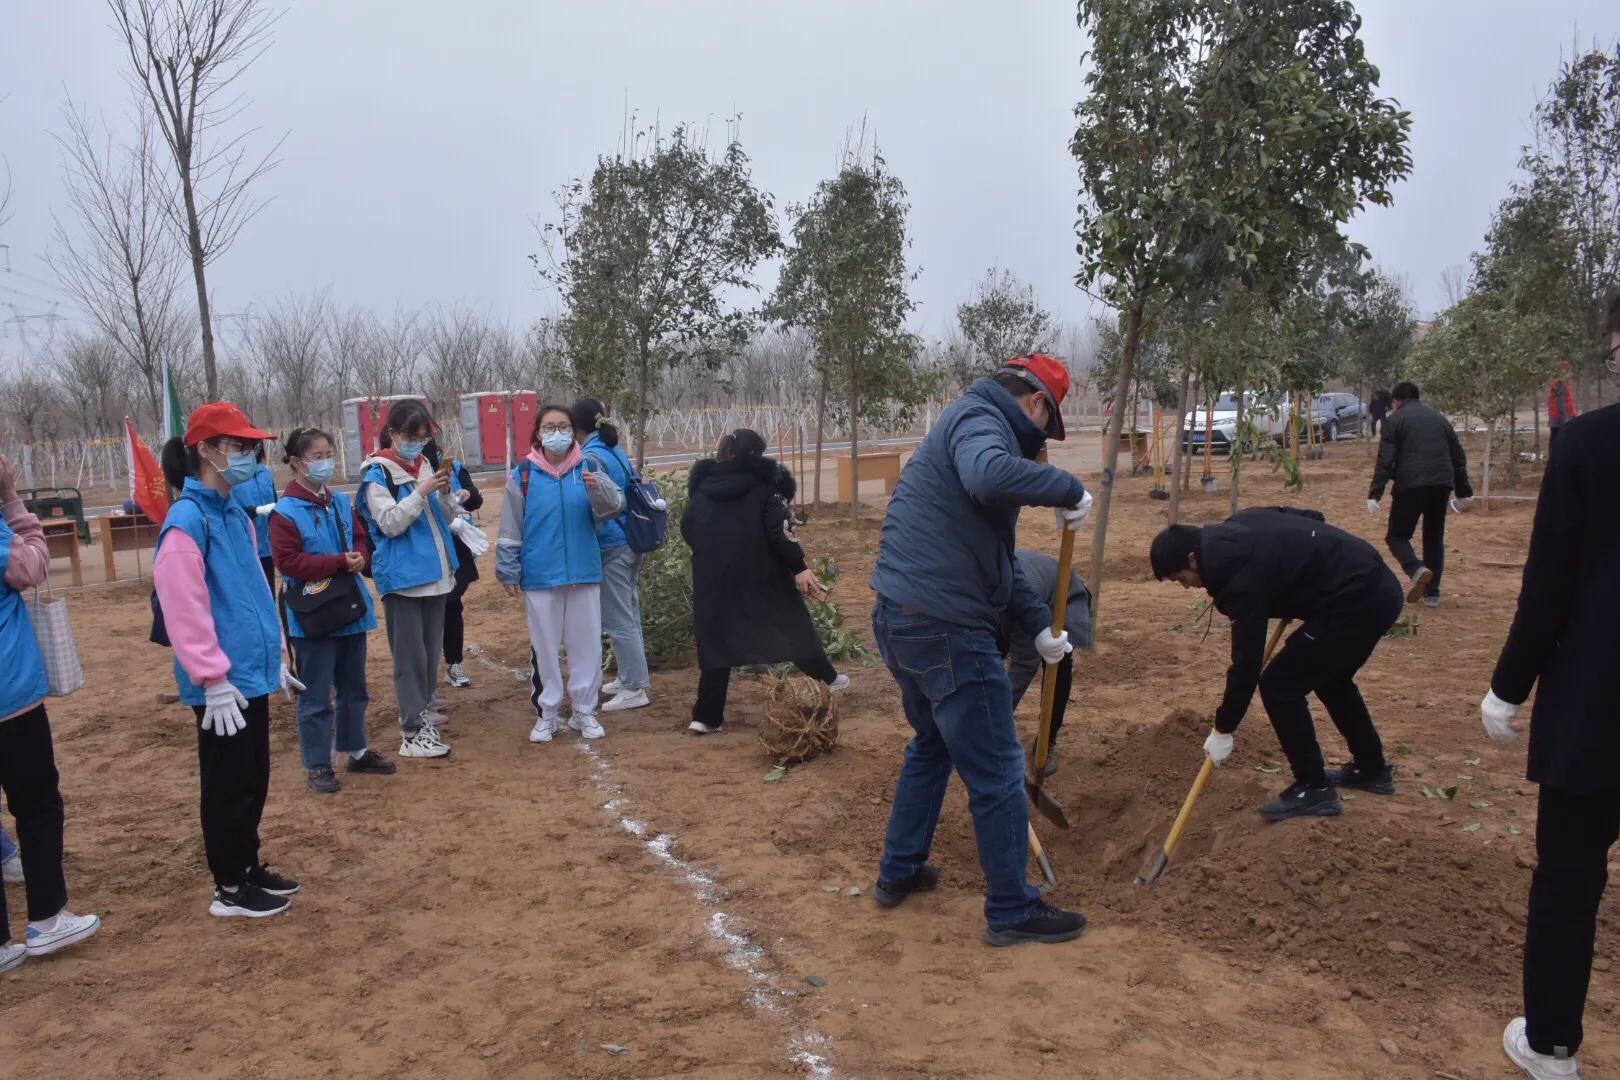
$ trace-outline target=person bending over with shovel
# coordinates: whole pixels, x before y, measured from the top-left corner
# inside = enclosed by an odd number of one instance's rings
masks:
[[[1014,609],[1010,606],[1002,612],[1000,633],[1007,659],[1013,706],[1015,710],[1041,669],[1042,659],[1032,635],[1018,623]],[[1089,591],[1078,573],[1071,570],[1064,624],[1071,646],[1087,651],[1092,649],[1092,626]],[[1049,777],[1057,770],[1057,738],[1062,727],[1072,686],[1073,656],[1070,652],[1058,660],[1048,750],[1043,775]],[[1056,595],[1059,561],[1048,555],[1020,548],[1016,553],[1017,564],[1024,579],[1038,596],[1047,597]],[[1035,751],[1033,742],[1030,750],[1032,762]]]
[[[1319,512],[1278,507],[1248,509],[1207,528],[1172,524],[1153,540],[1149,557],[1156,578],[1208,591],[1217,610],[1231,619],[1232,644],[1224,694],[1204,749],[1217,766],[1232,752],[1233,737],[1257,689],[1293,772],[1294,784],[1257,810],[1266,820],[1338,815],[1343,807],[1336,788],[1343,786],[1386,796],[1395,792],[1393,773],[1354,677],[1403,609],[1403,586],[1370,543],[1327,524]],[[1348,766],[1326,769],[1306,698],[1313,693],[1323,702],[1354,757]],[[1268,667],[1263,660],[1269,618],[1303,623]]]
[[[887,829],[875,900],[886,908],[937,886],[938,870],[926,861],[953,766],[965,783],[987,889],[985,938],[991,945],[1068,941],[1084,932],[1085,916],[1048,906],[1027,879],[1028,812],[1023,755],[1013,720],[1011,687],[996,639],[1001,615],[1009,607],[1044,661],[1055,664],[1071,650],[1067,633],[1052,634],[1050,607],[1025,580],[1014,557],[1016,521],[1021,505],[1056,507],[1063,527],[1076,531],[1089,512],[1091,499],[1075,476],[1034,460],[1048,438],[1064,438],[1060,406],[1070,383],[1062,362],[1040,354],[1011,359],[996,376],[979,380],[943,413],[904,470],[883,522],[879,554],[871,584],[877,595],[872,622],[881,656],[899,686],[905,715],[916,732],[905,753]]]

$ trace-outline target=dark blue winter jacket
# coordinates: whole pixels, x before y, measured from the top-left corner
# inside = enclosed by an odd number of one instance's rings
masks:
[[[1045,443],[1045,434],[1022,410],[1014,398],[991,379],[981,379],[944,411],[903,472],[883,523],[879,554],[871,585],[882,598],[941,621],[995,633],[1003,612],[1010,609],[1018,625],[1033,636],[1051,624],[1050,605],[1025,582],[1014,558],[1016,524],[1020,506],[1074,506],[1085,493],[1078,477],[1032,460]]]

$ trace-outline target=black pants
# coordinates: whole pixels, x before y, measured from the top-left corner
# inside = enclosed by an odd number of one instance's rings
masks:
[[[1071,653],[1065,655],[1058,663],[1054,693],[1051,736],[1054,745],[1063,725],[1067,706],[1071,692],[1075,657]],[[1010,665],[1009,674],[1013,690],[1013,707],[1015,711],[1032,685],[1039,694],[1041,680],[1044,676],[1043,666],[1037,657],[1032,663],[1025,657],[1014,657]]]
[[[1421,565],[1432,571],[1433,576],[1425,591],[1428,596],[1439,596],[1444,562],[1444,532],[1452,489],[1445,486],[1423,486],[1394,493],[1385,542],[1409,579]],[[1419,560],[1411,542],[1421,517],[1423,557]]]
[[[243,711],[248,726],[233,736],[223,736],[198,728],[198,751],[200,782],[200,811],[207,863],[217,885],[234,888],[242,883],[248,869],[260,862],[258,830],[269,787],[270,768],[268,695],[251,699]],[[204,711],[201,706],[192,708],[200,721]]]
[[[1549,427],[1547,446],[1547,454],[1550,455],[1552,451],[1557,437],[1561,430],[1562,425],[1554,425]]]
[[[455,587],[446,600],[443,634],[443,656],[446,664],[461,664],[464,658],[464,614],[463,597],[473,581],[458,578]]]
[[[1573,1056],[1583,1040],[1582,1020],[1593,958],[1597,910],[1606,885],[1608,853],[1620,834],[1620,789],[1596,793],[1581,793],[1543,785],[1540,790],[1536,842],[1539,862],[1532,876],[1524,958],[1523,986],[1529,1046],[1539,1053],[1553,1054],[1561,1048]]]
[[[264,556],[259,559],[263,571],[271,591],[273,597],[276,592],[276,583],[274,562],[272,557],[268,556]]]
[[[731,672],[730,668],[705,668],[700,671],[697,698],[692,711],[692,720],[717,728],[723,726]],[[830,685],[837,677],[837,672],[824,652],[817,656],[794,662],[801,672]]]
[[[50,728],[43,703],[24,714],[0,723],[0,785],[16,824],[16,835],[26,872],[27,920],[42,921],[57,915],[68,903],[63,869],[64,849],[64,809],[59,789]],[[4,891],[0,888],[0,943],[10,942],[8,914]]]
[[[1283,751],[1292,768],[1295,782],[1311,787],[1325,786],[1325,765],[1306,697],[1313,692],[1327,709],[1332,722],[1344,738],[1357,765],[1365,772],[1380,772],[1386,765],[1381,742],[1354,677],[1404,607],[1403,590],[1392,574],[1384,571],[1370,590],[1363,620],[1355,624],[1336,623],[1328,632],[1308,624],[1293,633],[1259,680],[1259,692]]]

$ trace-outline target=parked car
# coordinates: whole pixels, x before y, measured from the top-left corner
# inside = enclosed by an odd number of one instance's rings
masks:
[[[1237,395],[1232,392],[1222,392],[1214,402],[1212,430],[1206,419],[1206,411],[1201,405],[1188,416],[1189,436],[1186,446],[1189,452],[1201,452],[1208,436],[1213,453],[1227,453],[1236,437],[1237,417]],[[1244,413],[1246,421],[1279,442],[1285,436],[1292,402],[1286,395],[1280,397],[1265,397],[1249,391],[1244,397],[1245,403]],[[1244,445],[1245,452],[1253,451],[1252,445]]]
[[[1355,394],[1332,392],[1317,395],[1312,405],[1312,426],[1323,442],[1331,442],[1344,435],[1363,436],[1371,423],[1366,408]]]

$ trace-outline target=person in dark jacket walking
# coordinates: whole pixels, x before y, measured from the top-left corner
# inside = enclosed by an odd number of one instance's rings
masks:
[[[464,648],[465,632],[463,598],[472,583],[479,579],[476,557],[458,533],[453,539],[458,562],[455,574],[455,587],[446,600],[443,636],[443,655],[446,665],[446,679],[453,688],[469,688],[472,682],[464,669]],[[464,513],[472,514],[483,506],[483,497],[462,460],[457,460],[451,479],[451,497]],[[440,453],[436,439],[430,439],[422,453],[436,471],[441,467]]]
[[[1438,607],[1444,560],[1445,520],[1448,509],[1457,510],[1453,491],[1464,500],[1472,497],[1465,453],[1449,420],[1422,402],[1417,384],[1401,381],[1392,391],[1394,411],[1385,421],[1367,504],[1370,513],[1378,514],[1386,485],[1393,481],[1394,495],[1385,542],[1407,576],[1407,600],[1414,603],[1421,597],[1426,606]],[[1419,559],[1411,541],[1420,519],[1423,527],[1423,558]]]
[[[1354,677],[1403,608],[1400,583],[1370,543],[1327,524],[1319,512],[1283,507],[1245,509],[1221,523],[1202,528],[1172,524],[1153,540],[1149,555],[1155,578],[1207,590],[1217,610],[1232,620],[1231,662],[1205,751],[1217,766],[1232,752],[1234,734],[1258,689],[1295,780],[1279,797],[1257,808],[1268,821],[1310,815],[1331,816],[1341,813],[1340,785],[1385,795],[1394,793],[1393,773]],[[1314,692],[1350,748],[1352,763],[1327,770],[1306,699]],[[1299,620],[1302,624],[1262,672],[1269,619]]]
[[[1388,388],[1379,388],[1373,392],[1368,407],[1369,414],[1372,424],[1372,432],[1375,436],[1381,432],[1383,422],[1391,411],[1392,401],[1392,396]]]
[[[765,440],[753,430],[740,429],[721,439],[716,459],[697,462],[688,479],[689,500],[681,521],[681,535],[692,550],[694,627],[701,675],[689,730],[699,735],[722,731],[731,668],[791,662],[808,675],[839,691],[849,687],[848,676],[837,673],[827,655],[801,595],[824,599],[827,590],[807,564],[793,531],[790,504],[797,486],[789,470],[765,455]]]
[[[1007,656],[1013,706],[1015,711],[1041,669],[1042,662],[1033,635],[1018,624],[1010,608],[1003,615],[1001,634]],[[1064,624],[1073,646],[1088,651],[1092,648],[1092,626],[1089,591],[1078,573],[1071,570]],[[1057,665],[1050,742],[1044,775],[1051,776],[1057,769],[1057,738],[1063,726],[1068,700],[1072,691],[1073,653],[1064,655]],[[1055,597],[1059,567],[1057,559],[1042,553],[1019,548],[1016,557],[1021,573],[1037,596]]]
[[[1568,421],[1551,456],[1541,484],[1516,614],[1481,707],[1484,728],[1494,740],[1519,741],[1511,722],[1534,686],[1539,687],[1530,729],[1528,778],[1540,785],[1536,841],[1538,860],[1530,886],[1523,975],[1525,1015],[1511,1021],[1504,1034],[1504,1049],[1512,1060],[1537,1079],[1579,1075],[1574,1057],[1583,1039],[1582,1021],[1593,958],[1597,911],[1606,883],[1609,852],[1620,835],[1620,684],[1615,662],[1620,638],[1620,496],[1620,405],[1612,405]],[[1616,295],[1608,312],[1612,346],[1620,350],[1620,297]]]
[[[938,870],[926,860],[953,768],[967,787],[981,866],[986,879],[985,940],[992,945],[1069,941],[1085,931],[1085,916],[1049,906],[1027,879],[1028,806],[1024,786],[1024,754],[1014,725],[1011,687],[996,636],[1006,610],[1046,663],[1057,663],[1072,650],[1067,633],[1052,634],[1050,607],[1026,579],[1014,554],[1017,517],[1022,506],[1056,507],[1061,526],[1076,531],[1090,511],[1090,497],[1077,477],[1035,459],[1048,439],[1065,436],[1060,408],[1070,383],[1062,362],[1037,354],[1013,359],[993,378],[981,379],[943,412],[905,469],[886,512],[872,586],[877,595],[872,624],[880,652],[900,690],[902,704],[915,736],[908,745],[896,787],[874,897],[885,908],[937,886]]]

